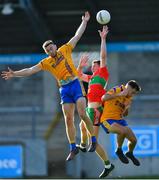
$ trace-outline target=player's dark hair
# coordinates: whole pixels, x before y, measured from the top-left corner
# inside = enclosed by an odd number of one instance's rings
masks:
[[[130,86],[138,92],[139,91],[141,91],[141,88],[138,83],[134,80],[130,80],[129,82],[128,80],[128,85]]]
[[[93,64],[96,63],[100,66],[100,60],[95,60],[94,59]]]

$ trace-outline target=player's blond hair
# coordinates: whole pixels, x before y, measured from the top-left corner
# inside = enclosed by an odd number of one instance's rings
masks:
[[[48,45],[53,44],[53,41],[52,40],[48,40],[44,42],[42,46],[44,50],[45,50]]]

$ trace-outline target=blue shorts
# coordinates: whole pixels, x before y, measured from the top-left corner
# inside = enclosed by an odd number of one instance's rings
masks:
[[[59,90],[61,98],[61,104],[68,103],[77,103],[75,102],[79,99],[77,98],[83,97],[85,96],[85,92],[83,87],[79,80],[77,79],[74,80],[69,83],[65,85],[61,86]]]
[[[109,133],[109,128],[111,124],[116,123],[122,126],[128,126],[128,125],[127,121],[123,119],[120,120],[108,119],[106,120],[102,123],[101,124],[102,127],[106,133]]]

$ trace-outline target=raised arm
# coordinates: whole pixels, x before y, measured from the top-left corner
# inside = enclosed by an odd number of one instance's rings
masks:
[[[83,81],[88,82],[89,82],[89,75],[83,73],[82,69],[84,68],[82,67],[88,66],[88,55],[82,55],[80,59],[80,60],[79,64],[77,68],[78,72],[78,75]]]
[[[100,58],[100,67],[102,67],[106,66],[107,62],[107,52],[106,47],[107,49],[106,44],[106,39],[108,32],[108,27],[107,26],[103,26],[103,28],[101,32],[100,30],[98,31],[101,38],[101,43]]]
[[[74,47],[75,47],[78,41],[79,41],[85,30],[87,25],[88,20],[89,22],[90,16],[89,12],[85,12],[85,14],[86,15],[82,16],[82,21],[74,36],[70,39],[69,43]]]
[[[41,71],[41,68],[39,64],[38,64],[34,66],[31,66],[33,67],[23,69],[18,71],[14,71],[8,67],[8,71],[2,71],[1,75],[3,79],[8,80],[14,77],[22,77],[29,76],[38,72]]]

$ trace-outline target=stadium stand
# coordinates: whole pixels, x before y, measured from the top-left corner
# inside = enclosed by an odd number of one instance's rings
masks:
[[[48,39],[52,39],[59,45],[69,40],[78,26],[80,22],[81,15],[84,11],[89,10],[92,16],[92,18],[87,29],[85,36],[81,39],[80,44],[90,44],[95,45],[99,39],[97,30],[96,32],[91,29],[96,29],[100,27],[96,21],[95,16],[98,10],[102,9],[106,9],[110,11],[112,16],[111,22],[109,26],[111,32],[110,32],[108,41],[112,42],[129,41],[157,41],[159,40],[157,19],[159,18],[158,12],[159,2],[154,0],[128,1],[124,0],[112,2],[111,0],[105,1],[78,0],[76,1],[71,0],[69,3],[63,0],[53,0],[55,1],[48,0],[44,1],[40,0],[15,0],[10,2],[14,5],[15,3],[15,10],[13,14],[7,16],[0,14],[0,18],[1,32],[0,36],[1,40],[0,45],[0,53],[19,53],[38,52],[42,52],[41,45],[44,40]],[[3,5],[5,1],[1,0],[0,3],[0,10],[2,10]]]

